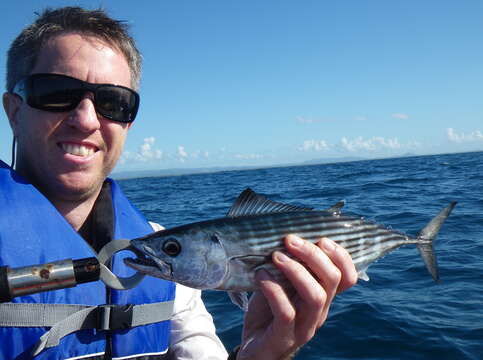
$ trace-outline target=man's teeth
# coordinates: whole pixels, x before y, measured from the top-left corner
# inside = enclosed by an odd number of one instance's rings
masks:
[[[94,149],[91,147],[86,146],[77,144],[67,144],[63,143],[62,145],[62,149],[66,152],[73,155],[80,156],[88,156],[94,153]]]

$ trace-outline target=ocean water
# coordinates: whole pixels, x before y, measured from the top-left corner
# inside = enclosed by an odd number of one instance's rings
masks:
[[[483,359],[483,152],[411,157],[332,164],[275,168],[182,176],[124,180],[119,182],[127,195],[150,219],[167,227],[224,216],[239,193],[248,186],[273,200],[323,209],[343,199],[347,201],[344,210],[359,214],[409,234],[415,234],[450,201],[457,200],[458,204],[439,234],[436,245],[441,279],[440,283],[433,282],[414,246],[402,247],[371,265],[368,271],[370,282],[361,281],[352,288],[336,297],[326,322],[316,335],[297,355],[297,359]],[[208,308],[214,317],[219,335],[229,350],[240,343],[243,313],[232,304],[224,292],[208,291],[203,295]]]

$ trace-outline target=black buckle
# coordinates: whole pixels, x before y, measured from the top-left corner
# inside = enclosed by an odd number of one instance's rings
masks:
[[[110,304],[100,305],[99,310],[98,318],[99,330],[118,330],[127,329],[132,327],[133,309],[133,304],[120,305]]]

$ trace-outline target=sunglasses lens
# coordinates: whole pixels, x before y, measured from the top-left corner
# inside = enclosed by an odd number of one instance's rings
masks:
[[[110,119],[121,122],[131,122],[136,114],[137,108],[137,99],[135,93],[125,88],[106,85],[98,88],[95,95],[96,110],[102,115]]]
[[[78,83],[73,79],[56,76],[49,76],[45,76],[32,78],[27,100],[30,106],[44,110],[51,111],[68,111],[74,109],[80,101],[82,97],[82,92],[79,88]]]

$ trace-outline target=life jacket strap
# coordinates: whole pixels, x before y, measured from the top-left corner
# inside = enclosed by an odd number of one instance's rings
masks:
[[[0,303],[0,327],[51,327],[39,340],[33,349],[32,355],[35,356],[45,349],[57,346],[62,338],[74,332],[86,329],[109,330],[118,330],[156,323],[168,320],[172,317],[174,301],[163,302],[135,305],[103,305],[95,306],[60,304],[24,303]]]

